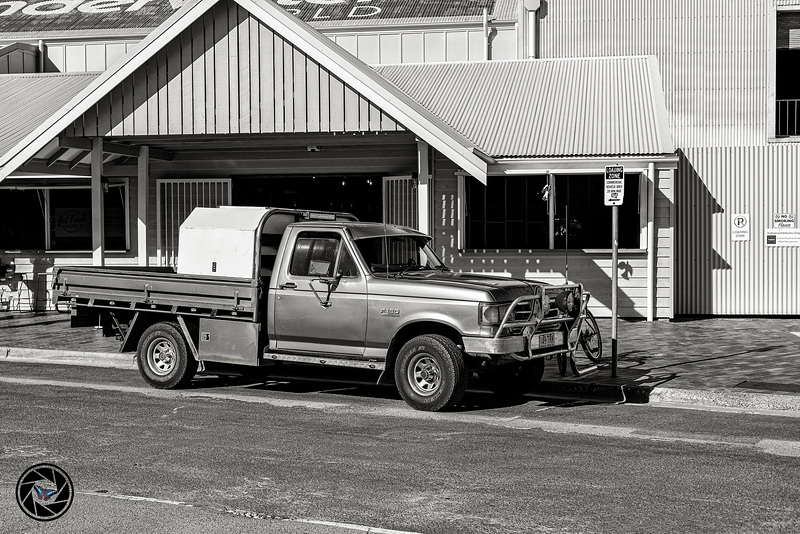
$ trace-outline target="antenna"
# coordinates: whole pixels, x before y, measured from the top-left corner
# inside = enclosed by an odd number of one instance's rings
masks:
[[[389,254],[388,237],[386,217],[384,216],[383,220],[384,240],[383,238],[384,257],[384,261],[386,269],[386,273],[387,279],[389,276]]]
[[[565,218],[566,222],[565,245],[565,284],[569,284],[568,271],[568,251],[569,249],[568,244],[570,225],[568,210],[568,201],[565,205]]]

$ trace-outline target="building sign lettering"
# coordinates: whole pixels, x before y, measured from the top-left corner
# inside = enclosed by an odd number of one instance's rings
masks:
[[[35,33],[41,31],[73,31],[106,29],[153,28],[159,25],[184,4],[186,0],[46,0],[40,1],[18,0],[2,0],[0,4],[0,33]],[[492,13],[495,0],[463,0],[456,2],[445,0],[421,2],[410,2],[403,0],[272,0],[277,4],[307,22],[323,21],[378,20],[409,18],[480,17],[485,6]],[[125,16],[111,16],[118,13]]]
[[[605,191],[604,204],[607,206],[617,206],[622,205],[624,198],[624,170],[623,166],[605,166]]]
[[[91,235],[91,217],[89,208],[58,208],[54,210],[55,220],[55,228],[54,237],[86,237]]]
[[[800,247],[800,230],[793,228],[774,228],[766,230],[765,247]]]

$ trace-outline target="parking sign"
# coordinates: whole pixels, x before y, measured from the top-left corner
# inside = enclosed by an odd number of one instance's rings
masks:
[[[606,206],[617,206],[622,205],[624,196],[624,173],[623,166],[605,166],[605,193],[604,202]]]

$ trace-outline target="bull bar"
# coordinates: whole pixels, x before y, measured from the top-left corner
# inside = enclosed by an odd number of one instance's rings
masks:
[[[464,350],[469,353],[502,354],[511,354],[514,358],[522,361],[553,356],[557,358],[561,375],[566,374],[567,357],[569,360],[571,369],[576,376],[581,376],[597,369],[596,364],[584,369],[578,369],[574,356],[579,343],[578,334],[586,315],[590,293],[583,290],[583,284],[577,284],[580,294],[580,307],[576,316],[545,318],[543,302],[544,295],[543,286],[539,286],[535,294],[519,296],[510,305],[492,338],[480,337],[464,337]],[[567,347],[558,347],[551,351],[534,354],[527,340],[532,339],[541,326],[567,323],[574,320],[567,332]],[[532,313],[528,321],[513,321],[517,307],[521,304],[531,302]],[[561,285],[557,286],[546,286],[549,291],[562,291],[575,289],[576,285]],[[503,336],[506,330],[523,328],[521,335]],[[518,352],[527,352],[527,356],[518,356]]]

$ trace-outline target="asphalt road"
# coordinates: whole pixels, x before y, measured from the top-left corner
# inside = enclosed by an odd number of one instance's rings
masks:
[[[639,405],[548,402],[531,398],[506,405],[486,394],[471,390],[459,410],[437,414],[412,411],[391,389],[341,383],[275,380],[268,382],[206,378],[187,391],[159,391],[148,388],[134,371],[0,362],[0,532],[379,532],[389,530],[424,533],[605,532],[800,532],[800,422],[796,417],[676,409]],[[38,462],[53,462],[71,474],[77,496],[66,515],[50,523],[38,523],[23,514],[14,501],[15,482],[26,468]]]

